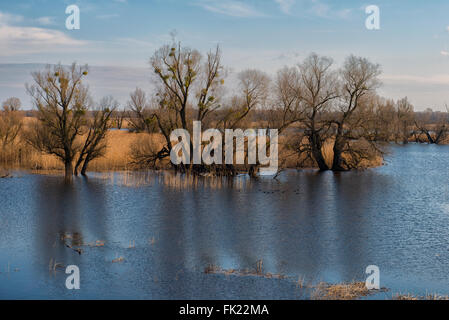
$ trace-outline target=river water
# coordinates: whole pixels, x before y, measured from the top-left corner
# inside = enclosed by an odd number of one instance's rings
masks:
[[[302,278],[304,284],[315,284],[322,281],[332,283],[366,279],[365,268],[370,265],[379,266],[381,286],[390,289],[373,297],[383,299],[397,293],[425,294],[429,292],[449,295],[449,146],[410,145],[391,147],[383,167],[356,172],[335,174],[331,172],[321,173],[311,170],[285,170],[277,180],[265,177],[255,181],[243,176],[232,179],[202,178],[189,178],[167,172],[92,174],[88,179],[78,178],[70,185],[64,184],[60,176],[15,172],[13,178],[0,180],[0,299],[301,299],[310,297],[310,291],[299,287],[297,281]],[[262,261],[263,273],[282,274],[286,279],[205,273],[205,267],[212,265],[225,269],[255,269],[258,261]],[[80,267],[81,290],[67,290],[65,268],[69,265]]]

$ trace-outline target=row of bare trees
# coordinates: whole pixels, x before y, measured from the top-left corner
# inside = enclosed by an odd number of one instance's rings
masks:
[[[192,131],[191,124],[193,120],[201,122],[203,127],[213,127],[222,131],[245,127],[245,121],[255,112],[266,109],[270,110],[269,117],[264,121],[267,128],[277,128],[280,133],[293,126],[302,128],[300,141],[296,151],[305,154],[315,162],[321,170],[348,170],[354,168],[365,156],[364,151],[353,147],[353,141],[363,139],[370,133],[366,126],[366,98],[374,94],[379,84],[380,67],[363,58],[352,56],[348,57],[342,69],[333,70],[333,61],[329,58],[312,54],[296,67],[282,69],[278,73],[276,79],[272,82],[269,76],[259,70],[245,70],[238,75],[238,92],[230,97],[225,95],[223,84],[226,72],[221,63],[221,54],[219,48],[210,52],[204,58],[198,51],[178,45],[161,47],[149,61],[156,75],[155,82],[156,93],[149,103],[140,88],[130,95],[133,110],[138,110],[138,114],[147,113],[146,120],[150,125],[154,121],[165,138],[166,143],[159,151],[149,147],[146,157],[140,153],[138,158],[149,164],[153,164],[168,157],[173,147],[169,134],[175,129],[180,128]],[[332,137],[335,141],[333,163],[329,166],[323,154],[323,144]],[[376,141],[365,139],[374,147]],[[142,108],[143,105],[151,105],[147,108]]]
[[[380,85],[381,67],[362,57],[349,56],[341,68],[334,68],[332,59],[312,54],[297,66],[281,68],[274,80],[259,70],[245,70],[238,75],[237,91],[232,95],[226,95],[223,84],[227,73],[221,62],[220,48],[210,52],[204,57],[196,50],[176,44],[162,47],[149,60],[155,75],[154,81],[155,93],[149,100],[140,88],[131,94],[130,107],[135,113],[142,126],[146,123],[148,132],[161,132],[165,139],[163,148],[138,148],[135,153],[137,160],[150,165],[167,158],[174,145],[169,136],[174,129],[181,128],[191,131],[192,120],[201,121],[203,127],[218,129],[223,132],[227,129],[246,128],[256,124],[278,129],[280,134],[295,128],[296,134],[289,134],[290,144],[297,152],[317,165],[320,170],[344,171],[358,168],[362,162],[376,155],[383,155],[381,143],[393,141],[407,143],[411,140],[421,142],[424,134],[428,143],[441,143],[449,130],[447,112],[432,121],[428,117],[434,113],[415,114],[407,98],[395,102],[378,97],[376,90]],[[333,141],[333,158],[330,164],[325,158],[324,144]],[[219,169],[228,173],[229,166],[223,166]],[[254,121],[257,115],[265,115],[258,121]]]
[[[296,66],[281,68],[273,80],[263,72],[253,69],[240,72],[231,95],[225,89],[226,68],[222,64],[221,52],[218,47],[204,56],[199,51],[176,44],[162,46],[149,60],[154,74],[154,90],[150,95],[138,87],[131,95],[126,109],[118,110],[118,103],[111,97],[104,98],[98,103],[94,103],[83,80],[88,74],[88,66],[48,66],[44,71],[32,73],[34,83],[26,88],[35,106],[37,119],[22,134],[24,140],[38,151],[56,156],[64,164],[66,180],[71,180],[73,175],[86,174],[90,162],[106,153],[106,133],[111,127],[121,128],[125,126],[133,131],[147,134],[147,140],[132,147],[134,163],[146,167],[155,167],[159,163],[168,159],[175,143],[169,139],[173,130],[181,128],[192,132],[192,121],[200,121],[203,128],[214,128],[219,130],[257,128],[278,129],[279,135],[284,137],[284,147],[300,156],[303,162],[308,161],[322,170],[344,171],[358,168],[363,161],[382,154],[381,142],[406,143],[410,141],[440,143],[446,138],[449,131],[449,113],[415,112],[406,97],[396,102],[379,97],[376,92],[379,86],[380,66],[362,57],[349,56],[340,68],[336,68],[331,58],[311,54]],[[0,121],[0,142],[3,149],[16,139],[22,127],[19,114],[20,100],[12,98],[3,103]],[[220,166],[197,165],[177,167],[177,169],[228,175],[235,175],[237,167],[228,164]],[[332,144],[332,160],[326,159],[325,144]],[[151,133],[162,137],[162,145],[153,139]],[[254,174],[258,168],[252,165],[248,170]]]

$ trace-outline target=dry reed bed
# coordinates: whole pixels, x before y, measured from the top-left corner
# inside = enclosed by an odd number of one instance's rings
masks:
[[[107,148],[104,156],[94,160],[89,164],[89,171],[103,172],[108,171],[122,171],[143,169],[142,167],[133,163],[132,154],[134,149],[138,148],[160,150],[164,144],[165,140],[161,134],[140,134],[134,133],[124,130],[111,130],[107,133],[106,140]],[[16,143],[1,152],[0,157],[0,167],[9,168],[18,168],[39,171],[63,171],[63,165],[56,156],[44,154],[35,150],[20,139],[17,139]],[[316,165],[310,160],[305,161],[304,155],[299,155],[292,145],[295,140],[295,136],[280,136],[279,154],[281,166],[285,168],[312,168]],[[325,159],[328,165],[331,166],[333,157],[333,142],[330,138],[323,147],[323,151]],[[383,161],[381,156],[375,156],[368,160],[364,160],[360,165],[361,168],[382,166]],[[23,119],[24,128],[28,127],[37,120],[34,118],[27,117]],[[159,165],[161,169],[165,169],[170,168],[168,158]]]
[[[234,275],[237,276],[255,276],[267,278],[282,279],[286,279],[287,277],[283,275],[279,274],[263,273],[263,261],[259,260],[256,264],[256,268],[253,270],[246,269],[242,270],[234,269],[228,269],[226,270],[214,265],[209,265],[205,268],[204,273],[209,274],[222,274],[226,276]]]
[[[314,300],[353,300],[368,296],[376,293],[388,291],[384,287],[379,290],[369,290],[364,282],[358,282],[354,281],[349,283],[336,284],[320,283],[315,287],[312,293],[311,298]]]
[[[124,131],[113,130],[108,132],[106,139],[107,147],[106,153],[103,157],[93,160],[89,165],[89,171],[124,171],[132,169],[131,162],[131,154],[130,149],[132,145],[139,138],[139,134],[131,133]],[[0,157],[0,166],[7,168],[20,168],[32,170],[60,171],[63,170],[63,164],[56,156],[52,155],[43,154],[35,150],[23,142],[18,142],[6,150]]]

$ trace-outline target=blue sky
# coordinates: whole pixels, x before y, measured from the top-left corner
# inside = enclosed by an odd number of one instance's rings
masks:
[[[364,56],[382,65],[383,71],[382,95],[396,99],[407,95],[419,110],[428,107],[438,110],[444,108],[444,104],[449,102],[449,0],[420,1],[410,0],[374,0],[370,2],[349,0],[118,0],[48,0],[10,1],[0,0],[0,64],[43,63],[69,63],[76,61],[94,66],[111,66],[141,68],[148,68],[147,61],[156,48],[170,41],[170,32],[176,30],[178,39],[186,45],[197,48],[205,52],[219,43],[222,48],[226,66],[237,72],[246,68],[257,68],[272,74],[285,65],[294,65],[312,52],[332,56],[337,68],[349,53]],[[69,31],[65,27],[65,8],[72,3],[78,5],[81,12],[81,29]],[[376,31],[365,29],[365,7],[372,4],[380,7],[381,29]],[[104,87],[108,84],[118,74],[106,77]],[[0,84],[8,80],[8,74],[1,74]],[[0,99],[8,91],[0,88]],[[125,84],[132,90],[136,85],[130,82]]]

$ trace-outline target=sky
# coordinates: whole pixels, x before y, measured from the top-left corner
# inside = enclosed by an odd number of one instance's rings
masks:
[[[382,86],[379,93],[395,100],[407,95],[418,111],[427,108],[442,110],[449,101],[449,0],[420,1],[414,0],[374,0],[369,2],[350,0],[144,0],[18,0],[12,1],[0,0],[0,65],[0,101],[12,95],[20,96],[25,106],[29,103],[23,83],[30,82],[30,69],[39,68],[39,64],[70,63],[74,61],[96,67],[97,74],[90,74],[94,80],[90,85],[95,93],[114,95],[122,102],[126,102],[127,94],[139,85],[150,91],[150,82],[144,74],[150,73],[148,59],[158,47],[171,42],[171,34],[175,32],[177,40],[188,46],[205,53],[219,44],[222,49],[224,63],[231,75],[247,68],[257,68],[272,75],[283,66],[295,66],[312,52],[332,57],[337,69],[347,56],[353,54],[366,57],[382,66]],[[366,15],[365,8],[369,5],[377,5],[380,10],[380,30],[368,30],[365,26]],[[80,30],[67,30],[65,24],[67,18],[66,7],[74,3],[80,8]],[[136,73],[136,82],[131,76]]]

